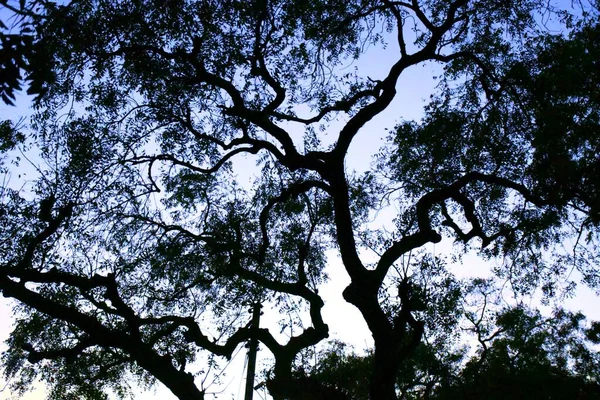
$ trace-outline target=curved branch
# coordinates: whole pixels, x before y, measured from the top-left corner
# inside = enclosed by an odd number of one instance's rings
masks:
[[[271,336],[265,336],[267,331],[262,333],[258,339],[266,345],[272,352],[276,358],[293,359],[297,353],[306,348],[319,342],[329,336],[329,330],[328,326],[324,321],[321,313],[324,303],[319,295],[311,290],[302,283],[300,278],[297,283],[288,283],[271,280],[253,271],[238,266],[232,271],[240,277],[251,281],[267,289],[274,291],[298,296],[308,301],[310,310],[309,311],[313,327],[306,328],[300,335],[291,337],[287,344],[275,346],[273,343],[268,342],[276,340]]]
[[[173,224],[169,224],[146,217],[142,215],[136,214],[129,214],[121,213],[117,215],[123,218],[128,218],[140,221],[156,227],[162,229],[165,234],[171,232],[176,232],[191,239],[208,243],[215,243],[215,238],[211,235],[206,233],[198,234],[192,232],[179,225]]]
[[[379,81],[373,88],[367,89],[357,92],[348,98],[339,100],[332,105],[322,108],[318,113],[318,114],[310,118],[301,118],[289,114],[278,112],[272,112],[271,114],[276,118],[287,121],[301,123],[307,125],[318,122],[329,113],[338,111],[342,111],[347,113],[361,100],[368,97],[372,97],[376,99],[379,95]]]
[[[404,27],[404,19],[403,19],[400,11],[396,8],[396,4],[394,4],[389,0],[383,0],[384,4],[389,7],[396,20],[397,38],[397,42],[399,46],[400,52],[402,57],[408,56],[407,50],[403,27]],[[406,7],[406,4],[403,5]]]
[[[429,213],[433,205],[441,203],[449,199],[453,199],[462,205],[466,218],[474,226],[470,233],[464,234],[446,212],[446,224],[452,228],[464,238],[469,240],[474,237],[480,237],[486,247],[491,241],[504,234],[502,231],[490,237],[485,234],[475,214],[474,204],[460,191],[467,185],[476,182],[482,182],[502,186],[516,191],[527,201],[538,207],[550,206],[551,202],[535,195],[525,186],[505,178],[478,172],[469,172],[458,179],[453,183],[443,188],[434,190],[424,195],[416,204],[417,214],[418,232],[404,237],[395,243],[383,253],[376,268],[376,281],[381,283],[392,264],[406,252],[430,242],[438,243],[442,237],[431,228]]]
[[[266,251],[270,243],[267,226],[270,211],[276,204],[285,202],[291,198],[294,198],[314,188],[318,188],[323,190],[328,193],[331,193],[331,187],[322,181],[314,180],[308,180],[306,181],[296,182],[292,184],[287,188],[281,192],[279,196],[271,198],[261,212],[259,217],[259,221],[262,237],[262,243],[259,250],[257,258],[260,263],[264,262]]]
[[[251,73],[261,77],[275,92],[275,98],[265,107],[264,111],[269,114],[273,113],[285,100],[286,94],[286,90],[281,85],[273,76],[268,69],[262,49],[261,38],[262,24],[268,19],[268,10],[267,6],[268,2],[264,0],[263,4],[264,6],[260,13],[260,15],[256,22],[255,29],[255,42],[253,48],[252,68]],[[267,36],[266,44],[270,35],[269,33]]]
[[[211,72],[207,70],[204,60],[198,58],[197,52],[193,50],[189,53],[180,49],[173,52],[167,51],[159,47],[148,45],[134,45],[130,46],[122,46],[117,50],[110,52],[92,53],[91,56],[99,56],[106,57],[121,56],[132,53],[147,52],[156,54],[168,60],[180,60],[191,64],[195,70],[195,76],[189,83],[194,84],[205,83],[225,91],[231,99],[233,103],[232,107],[225,110],[227,114],[238,116],[247,120],[264,130],[280,143],[285,151],[287,156],[292,158],[290,161],[298,162],[297,158],[300,156],[289,134],[283,129],[271,122],[268,118],[268,113],[263,110],[252,110],[247,107],[241,92],[236,87],[233,82]]]
[[[36,363],[43,360],[51,360],[63,358],[68,362],[77,358],[84,350],[97,345],[97,343],[88,337],[79,339],[78,343],[74,346],[69,348],[65,348],[48,350],[36,350],[31,344],[27,343],[23,345],[23,349],[28,352],[27,360],[32,363]]]
[[[129,162],[135,165],[145,163],[153,163],[156,161],[168,161],[175,165],[185,167],[193,171],[204,174],[210,174],[216,172],[232,158],[236,155],[242,153],[247,153],[256,154],[263,148],[254,146],[252,147],[244,147],[233,150],[226,154],[213,166],[209,168],[203,168],[186,161],[181,160],[170,154],[162,154],[143,156],[138,156],[122,160],[121,162],[125,163]]]
[[[406,56],[401,56],[399,60],[391,67],[386,78],[378,86],[380,92],[375,101],[366,106],[357,112],[348,122],[340,132],[338,141],[333,151],[335,158],[342,160],[345,156],[354,137],[365,124],[388,107],[391,102],[395,98],[397,81],[404,70],[411,66],[418,64],[429,59],[437,59],[436,51],[445,33],[451,29],[456,21],[456,13],[460,7],[466,4],[466,0],[456,0],[450,4],[445,21],[438,27],[432,26],[429,28],[431,35],[427,43],[416,53]],[[418,5],[416,5],[408,8],[414,9],[418,9]],[[400,2],[400,5],[407,7],[407,4]]]

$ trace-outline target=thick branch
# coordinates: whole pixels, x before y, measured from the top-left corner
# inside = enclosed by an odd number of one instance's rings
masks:
[[[45,359],[53,360],[63,358],[68,362],[75,359],[86,349],[96,345],[96,343],[88,337],[79,340],[79,341],[74,347],[48,350],[36,350],[32,345],[27,343],[22,348],[28,352],[28,362],[35,363]]]
[[[4,274],[0,274],[0,289],[4,296],[14,298],[22,303],[54,318],[73,325],[85,332],[92,341],[103,347],[112,347],[121,349],[126,353],[143,368],[153,375],[181,399],[190,400],[196,400],[203,399],[203,393],[198,390],[193,381],[193,377],[189,374],[176,369],[169,360],[156,353],[152,348],[140,340],[120,330],[111,329],[101,324],[98,320],[75,309],[48,298],[28,289],[24,285],[13,281]],[[71,355],[68,351],[64,355]]]
[[[404,37],[404,31],[403,29],[404,25],[404,21],[402,17],[401,12],[397,9],[395,4],[393,4],[388,0],[383,0],[384,4],[390,9],[396,20],[397,38],[397,42],[399,46],[400,51],[402,58],[408,55],[407,51],[406,44]]]
[[[460,7],[466,3],[466,0],[458,0],[450,4],[444,23],[437,27],[434,26],[430,27],[431,35],[426,45],[416,53],[406,56],[401,56],[399,60],[391,67],[386,78],[378,85],[381,92],[374,102],[366,106],[356,113],[344,127],[340,133],[338,141],[334,149],[335,158],[342,159],[344,158],[354,137],[365,124],[388,107],[396,95],[396,88],[397,82],[402,72],[407,68],[429,59],[435,59],[437,49],[444,34],[450,30],[456,21],[456,13]],[[418,4],[411,9],[418,10]],[[399,5],[408,6],[408,4],[402,3]]]
[[[417,210],[418,232],[414,234],[406,236],[386,250],[381,257],[376,269],[377,281],[381,282],[394,262],[406,252],[430,242],[437,242],[441,241],[441,236],[431,228],[429,213],[433,205],[442,203],[448,199],[453,199],[463,206],[467,220],[473,225],[472,233],[464,234],[463,238],[468,239],[480,236],[486,245],[502,233],[489,237],[484,232],[475,214],[474,205],[462,192],[463,187],[474,182],[482,182],[502,186],[516,191],[527,201],[539,207],[550,205],[550,202],[535,195],[523,185],[501,177],[475,172],[470,172],[458,179],[453,183],[443,188],[432,191],[423,196],[417,203]],[[447,224],[462,233],[462,232],[447,215]]]
[[[359,91],[348,97],[340,100],[331,105],[324,107],[314,116],[310,118],[302,118],[289,114],[277,112],[271,112],[274,117],[282,120],[301,123],[307,125],[318,122],[329,113],[341,111],[348,113],[358,102],[365,98],[370,97],[377,98],[379,94],[379,83],[372,88]]]

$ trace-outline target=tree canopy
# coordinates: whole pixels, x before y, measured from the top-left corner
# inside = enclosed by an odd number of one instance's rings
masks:
[[[578,279],[596,289],[600,281],[597,246],[600,220],[600,3],[535,0],[347,0],[343,1],[237,0],[102,1],[75,0],[68,2],[22,2],[12,11],[23,14],[27,30],[9,39],[2,24],[2,83],[2,100],[11,103],[26,71],[36,98],[34,115],[26,128],[5,121],[2,126],[3,173],[14,171],[13,148],[36,155],[36,177],[17,185],[4,183],[0,208],[0,292],[15,301],[16,324],[2,356],[4,372],[16,392],[25,391],[36,378],[48,384],[51,399],[104,399],[108,392],[126,397],[131,379],[146,384],[161,382],[180,400],[204,399],[204,369],[198,365],[229,358],[239,345],[254,337],[272,355],[266,384],[273,399],[311,399],[488,398],[500,388],[517,398],[534,387],[568,396],[598,393],[598,358],[590,344],[597,341],[597,325],[586,325],[583,315],[559,309],[547,317],[518,303],[508,308],[499,301],[499,283],[516,299],[539,297],[547,304],[572,294]],[[351,280],[342,297],[359,310],[373,337],[373,350],[366,356],[348,353],[340,343],[318,353],[316,366],[299,365],[304,356],[330,336],[319,290],[329,275],[346,274]],[[402,111],[389,107],[401,91],[399,80],[406,71],[427,64],[441,65],[440,81],[419,122],[403,120]],[[349,148],[358,136],[379,137],[369,123],[382,113],[392,113],[398,124],[389,128],[385,144],[364,174],[347,168]],[[493,280],[457,278],[449,264],[468,252],[495,262]],[[287,320],[288,337],[267,328],[254,329],[242,315],[253,302],[261,302]],[[371,76],[346,68],[375,47],[393,61],[384,76]],[[455,241],[454,260],[431,255],[427,246],[447,239]],[[248,184],[236,172],[236,163],[252,159],[257,172]],[[344,267],[331,271],[325,252],[336,250]],[[473,355],[460,338],[464,332],[478,341]],[[395,213],[387,222],[372,223],[380,211]]]

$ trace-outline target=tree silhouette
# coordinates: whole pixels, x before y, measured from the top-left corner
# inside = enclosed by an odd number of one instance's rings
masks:
[[[7,186],[2,190],[0,288],[4,296],[17,300],[16,324],[3,357],[4,370],[15,390],[25,390],[37,376],[49,385],[51,398],[105,398],[107,389],[123,396],[132,377],[143,383],[161,382],[180,399],[204,399],[205,389],[195,378],[194,361],[205,356],[230,358],[237,346],[253,337],[274,357],[266,386],[275,399],[332,398],[352,395],[294,367],[300,354],[329,337],[318,288],[327,280],[325,249],[336,249],[351,283],[343,290],[343,298],[358,309],[372,334],[374,345],[368,367],[368,398],[380,400],[398,399],[404,389],[396,384],[399,371],[419,378],[430,391],[445,385],[428,368],[452,372],[455,355],[441,363],[421,346],[425,338],[442,350],[469,314],[456,311],[467,284],[454,278],[444,262],[421,250],[447,236],[464,245],[459,252],[477,249],[484,258],[505,260],[495,272],[519,295],[533,295],[540,286],[548,300],[561,291],[560,283],[575,267],[589,285],[597,284],[598,172],[598,2],[566,8],[539,0],[283,1],[106,1],[76,0],[66,4],[42,3],[44,18],[35,20],[35,44],[48,62],[38,66],[45,79],[31,127],[24,135],[45,162],[27,191]],[[397,94],[402,73],[425,63],[443,64],[439,87],[420,122],[403,121],[394,128],[371,170],[357,175],[346,168],[348,149],[358,135],[369,135],[369,122],[389,108]],[[290,337],[280,337],[267,328],[252,329],[239,314],[258,299],[296,325]],[[385,76],[372,77],[346,71],[344,65],[362,57],[369,46],[383,48],[393,61]],[[237,180],[233,163],[245,155],[254,159],[261,174],[248,185]],[[373,230],[370,218],[388,205],[400,211],[390,226]],[[303,326],[286,304],[293,297],[311,321]],[[501,355],[501,341],[487,353]]]
[[[51,57],[36,39],[35,30],[39,23],[55,8],[53,3],[42,0],[25,1],[21,0],[17,3],[9,0],[1,0],[0,9],[3,13],[0,22],[0,97],[5,104],[14,106],[15,93],[21,90],[23,81],[28,83],[27,93],[35,96],[33,100],[38,101],[46,91],[46,85],[53,80],[53,71],[50,64]]]

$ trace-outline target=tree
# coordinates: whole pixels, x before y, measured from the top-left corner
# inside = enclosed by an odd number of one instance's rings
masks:
[[[579,313],[573,313],[557,308],[550,317],[544,318],[538,313],[522,305],[504,310],[496,316],[497,328],[479,350],[478,354],[469,361],[459,375],[448,385],[441,385],[433,397],[438,399],[467,398],[507,399],[522,398],[545,399],[551,398],[564,399],[574,398],[589,399],[597,398],[600,393],[600,386],[598,382],[599,363],[598,354],[590,350],[586,338],[585,317]]]
[[[556,308],[550,317],[542,317],[539,312],[520,304],[513,307],[506,307],[490,316],[487,312],[472,313],[477,317],[468,328],[475,331],[478,343],[475,354],[467,358],[465,348],[440,348],[426,340],[418,346],[408,360],[397,370],[396,383],[401,399],[551,399],[595,399],[600,393],[600,386],[598,382],[599,362],[598,354],[590,349],[589,334],[593,329],[586,327],[585,316]],[[365,372],[373,361],[372,354],[361,356],[347,350],[341,343],[333,342],[331,346],[319,354],[319,362],[310,376],[326,384],[333,385],[353,399],[368,399],[368,376]],[[472,287],[489,288],[489,282],[479,281]]]
[[[463,314],[450,312],[464,291],[442,262],[419,250],[448,236],[463,244],[462,253],[478,246],[481,256],[507,260],[496,272],[520,295],[532,295],[540,285],[549,299],[562,290],[556,283],[575,265],[589,284],[597,283],[598,187],[598,2],[572,10],[538,0],[370,1],[113,1],[84,0],[50,6],[35,26],[36,44],[50,57],[47,90],[41,95],[28,139],[46,162],[30,191],[3,188],[0,288],[4,296],[18,300],[18,320],[2,361],[15,389],[24,389],[38,376],[50,386],[52,398],[104,398],[107,389],[123,395],[132,376],[143,382],[160,381],[182,400],[204,398],[204,388],[197,386],[190,365],[201,356],[230,357],[237,346],[253,336],[274,356],[267,388],[275,399],[341,397],[345,393],[293,368],[299,354],[329,337],[318,288],[327,279],[325,249],[336,248],[351,282],[342,296],[360,311],[374,338],[368,390],[370,399],[398,399],[397,376],[419,352],[424,337],[443,343],[458,327]],[[407,69],[429,62],[445,65],[439,88],[421,122],[401,122],[392,133],[374,168],[361,176],[346,169],[346,156],[355,136],[367,133],[368,122],[387,109],[397,94],[398,79]],[[294,297],[306,311],[311,323],[285,340],[265,328],[253,329],[239,320],[242,305],[261,300],[293,320],[284,300]],[[361,57],[368,46],[386,47],[394,62],[385,76],[375,78],[346,72],[343,65]],[[231,164],[243,155],[253,155],[262,174],[249,186],[238,183]],[[389,203],[400,210],[392,231],[370,227],[371,216]],[[572,250],[560,251],[567,238],[575,238]],[[539,21],[550,21],[561,29],[546,30]],[[376,257],[367,263],[367,251]]]

